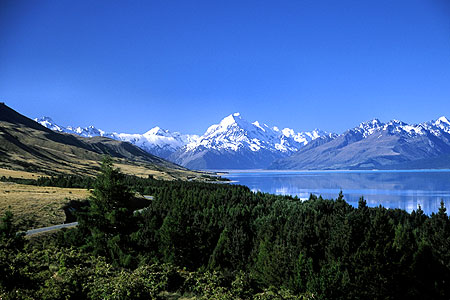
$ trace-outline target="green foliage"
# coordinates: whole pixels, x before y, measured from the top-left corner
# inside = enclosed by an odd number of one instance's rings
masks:
[[[0,250],[11,250],[13,251],[22,249],[24,244],[24,238],[23,240],[24,233],[19,233],[17,227],[13,223],[13,215],[11,211],[7,210],[1,220],[0,227]]]
[[[36,179],[28,179],[8,177],[4,176],[0,177],[0,181],[7,182],[13,182],[21,184],[41,186],[48,186],[66,188],[92,188],[94,184],[94,178],[90,177],[86,177],[74,175],[58,175],[56,176],[44,177],[40,177]]]
[[[273,287],[266,289],[262,292],[257,294],[252,298],[255,300],[304,300],[315,299],[314,295],[310,294],[302,295],[296,295],[294,294],[290,291],[284,288],[278,289],[274,287]]]
[[[88,297],[91,299],[115,299],[119,300],[126,299],[157,299],[159,294],[168,288],[169,274],[169,269],[165,266],[154,265],[150,266],[147,265],[139,267],[133,271],[123,270],[111,276],[98,276],[87,284],[87,289],[89,289]]]
[[[23,233],[18,232],[18,228],[13,224],[13,215],[11,211],[7,210],[1,220],[0,227],[0,292],[3,288],[15,286],[17,282],[21,282],[21,275],[16,268],[18,264],[16,258],[17,254],[23,249],[25,241],[23,237]]]
[[[60,248],[45,245],[38,249],[28,246],[8,246],[8,255],[9,269],[8,282],[3,281],[1,286],[2,298],[81,299],[176,299],[182,297],[196,299],[450,299],[450,221],[443,204],[438,212],[427,217],[420,208],[410,214],[398,209],[370,208],[362,197],[356,209],[345,202],[342,192],[336,200],[327,200],[313,195],[305,202],[293,197],[251,192],[248,188],[242,186],[175,181],[169,182],[145,178],[141,179],[124,176],[106,160],[96,181],[89,208],[81,215],[79,228],[61,232],[57,240]],[[143,212],[135,213],[130,205],[132,190],[155,197]],[[9,216],[3,224],[9,240],[13,237]],[[16,243],[2,242],[4,246]]]
[[[79,222],[79,231],[87,233],[87,237],[88,241],[87,246],[92,250],[95,255],[101,255],[106,257],[116,264],[123,266],[131,266],[133,263],[133,253],[131,245],[132,241],[131,239],[132,235],[137,229],[132,203],[134,195],[124,181],[124,175],[117,169],[113,167],[111,158],[106,157],[102,164],[100,173],[96,179],[90,200],[90,205],[87,213],[81,215]]]

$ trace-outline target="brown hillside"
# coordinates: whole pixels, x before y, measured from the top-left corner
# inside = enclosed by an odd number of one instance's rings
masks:
[[[113,157],[117,165],[121,167],[125,172],[142,176],[153,175],[158,178],[173,179],[185,179],[200,176],[200,173],[190,171],[184,168],[158,157],[154,156],[131,144],[102,137],[85,138],[69,134],[63,134],[54,132],[15,111],[3,103],[0,103],[0,168],[5,169],[52,175],[65,173],[69,174],[92,175],[97,171],[102,157],[107,154]]]

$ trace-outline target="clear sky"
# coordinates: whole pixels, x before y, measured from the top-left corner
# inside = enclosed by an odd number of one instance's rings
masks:
[[[61,125],[93,125],[108,131],[143,133],[155,125],[187,133],[203,133],[207,127],[232,112],[240,112],[245,119],[300,130],[322,129],[339,133],[364,121],[376,117],[383,121],[398,119],[413,123],[437,118],[442,115],[450,116],[450,6],[447,0],[381,0],[331,1],[309,0],[283,1],[178,1],[174,0],[122,1],[41,1],[1,0],[0,5],[0,100],[29,117],[50,116]]]

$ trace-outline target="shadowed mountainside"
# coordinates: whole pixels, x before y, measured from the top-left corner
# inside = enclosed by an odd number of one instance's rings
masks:
[[[186,178],[190,176],[198,176],[199,173],[192,172],[182,167],[150,154],[130,143],[118,141],[103,137],[85,138],[69,134],[57,133],[20,114],[3,103],[0,103],[0,168],[42,173],[51,175],[64,173],[92,175],[97,171],[103,155],[107,154],[114,158],[116,164],[128,173],[140,175],[167,175],[166,178]]]

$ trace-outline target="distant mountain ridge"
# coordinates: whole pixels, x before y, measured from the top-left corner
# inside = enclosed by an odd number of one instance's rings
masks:
[[[277,127],[270,127],[257,121],[251,123],[247,121],[237,112],[226,117],[217,124],[210,126],[202,136],[185,134],[165,130],[159,127],[155,127],[143,134],[109,133],[91,126],[85,128],[68,126],[64,127],[56,124],[50,117],[36,118],[35,121],[46,127],[55,131],[74,134],[86,137],[101,136],[109,137],[118,140],[130,142],[148,152],[189,168],[199,169],[260,168],[266,168],[276,159],[290,155],[313,140],[326,135],[334,136],[318,129],[310,132],[296,132],[288,127],[281,130]]]
[[[168,157],[184,145],[197,139],[198,135],[184,135],[178,132],[171,132],[156,126],[143,134],[138,134],[118,133],[114,132],[110,133],[104,131],[93,126],[83,127],[61,126],[57,124],[49,117],[42,117],[40,118],[35,118],[34,120],[45,127],[58,132],[74,134],[84,137],[93,137],[97,136],[108,137],[117,140],[129,142],[151,154],[164,158]]]
[[[439,119],[412,125],[395,119],[384,124],[377,119],[361,123],[357,127],[350,129],[330,140],[320,143],[311,143],[291,156],[274,161],[269,168],[274,169],[394,169],[408,169],[432,167],[447,168],[450,154],[450,121],[445,117],[440,117]]]
[[[269,166],[274,160],[291,155],[310,142],[318,138],[329,134],[323,131],[317,129],[310,132],[297,132],[288,128],[281,130],[277,127],[270,127],[257,121],[251,123],[247,121],[238,113],[234,113],[224,118],[220,123],[210,126],[205,133],[197,140],[186,145],[170,156],[169,160],[189,168],[200,169],[244,169],[265,168]]]
[[[0,168],[18,171],[33,172],[50,175],[63,174],[92,175],[97,173],[100,161],[104,155],[110,155],[114,160],[116,165],[124,169],[128,174],[151,175],[159,176],[166,178],[179,178],[197,175],[180,166],[153,155],[129,143],[99,136],[88,138],[58,132],[49,129],[15,111],[3,103],[0,103]]]
[[[150,153],[167,159],[180,165],[193,169],[313,169],[378,169],[445,168],[450,167],[450,121],[444,116],[434,120],[412,125],[395,119],[385,123],[377,119],[367,121],[339,135],[316,129],[308,132],[297,132],[289,128],[280,129],[275,126],[271,127],[257,121],[252,123],[247,121],[238,112],[227,116],[218,123],[210,126],[202,136],[172,132],[156,127],[143,134],[109,133],[91,126],[85,128],[75,127],[63,127],[56,124],[49,118],[35,119],[41,124],[52,130],[86,136],[104,136],[123,141],[127,141]]]

